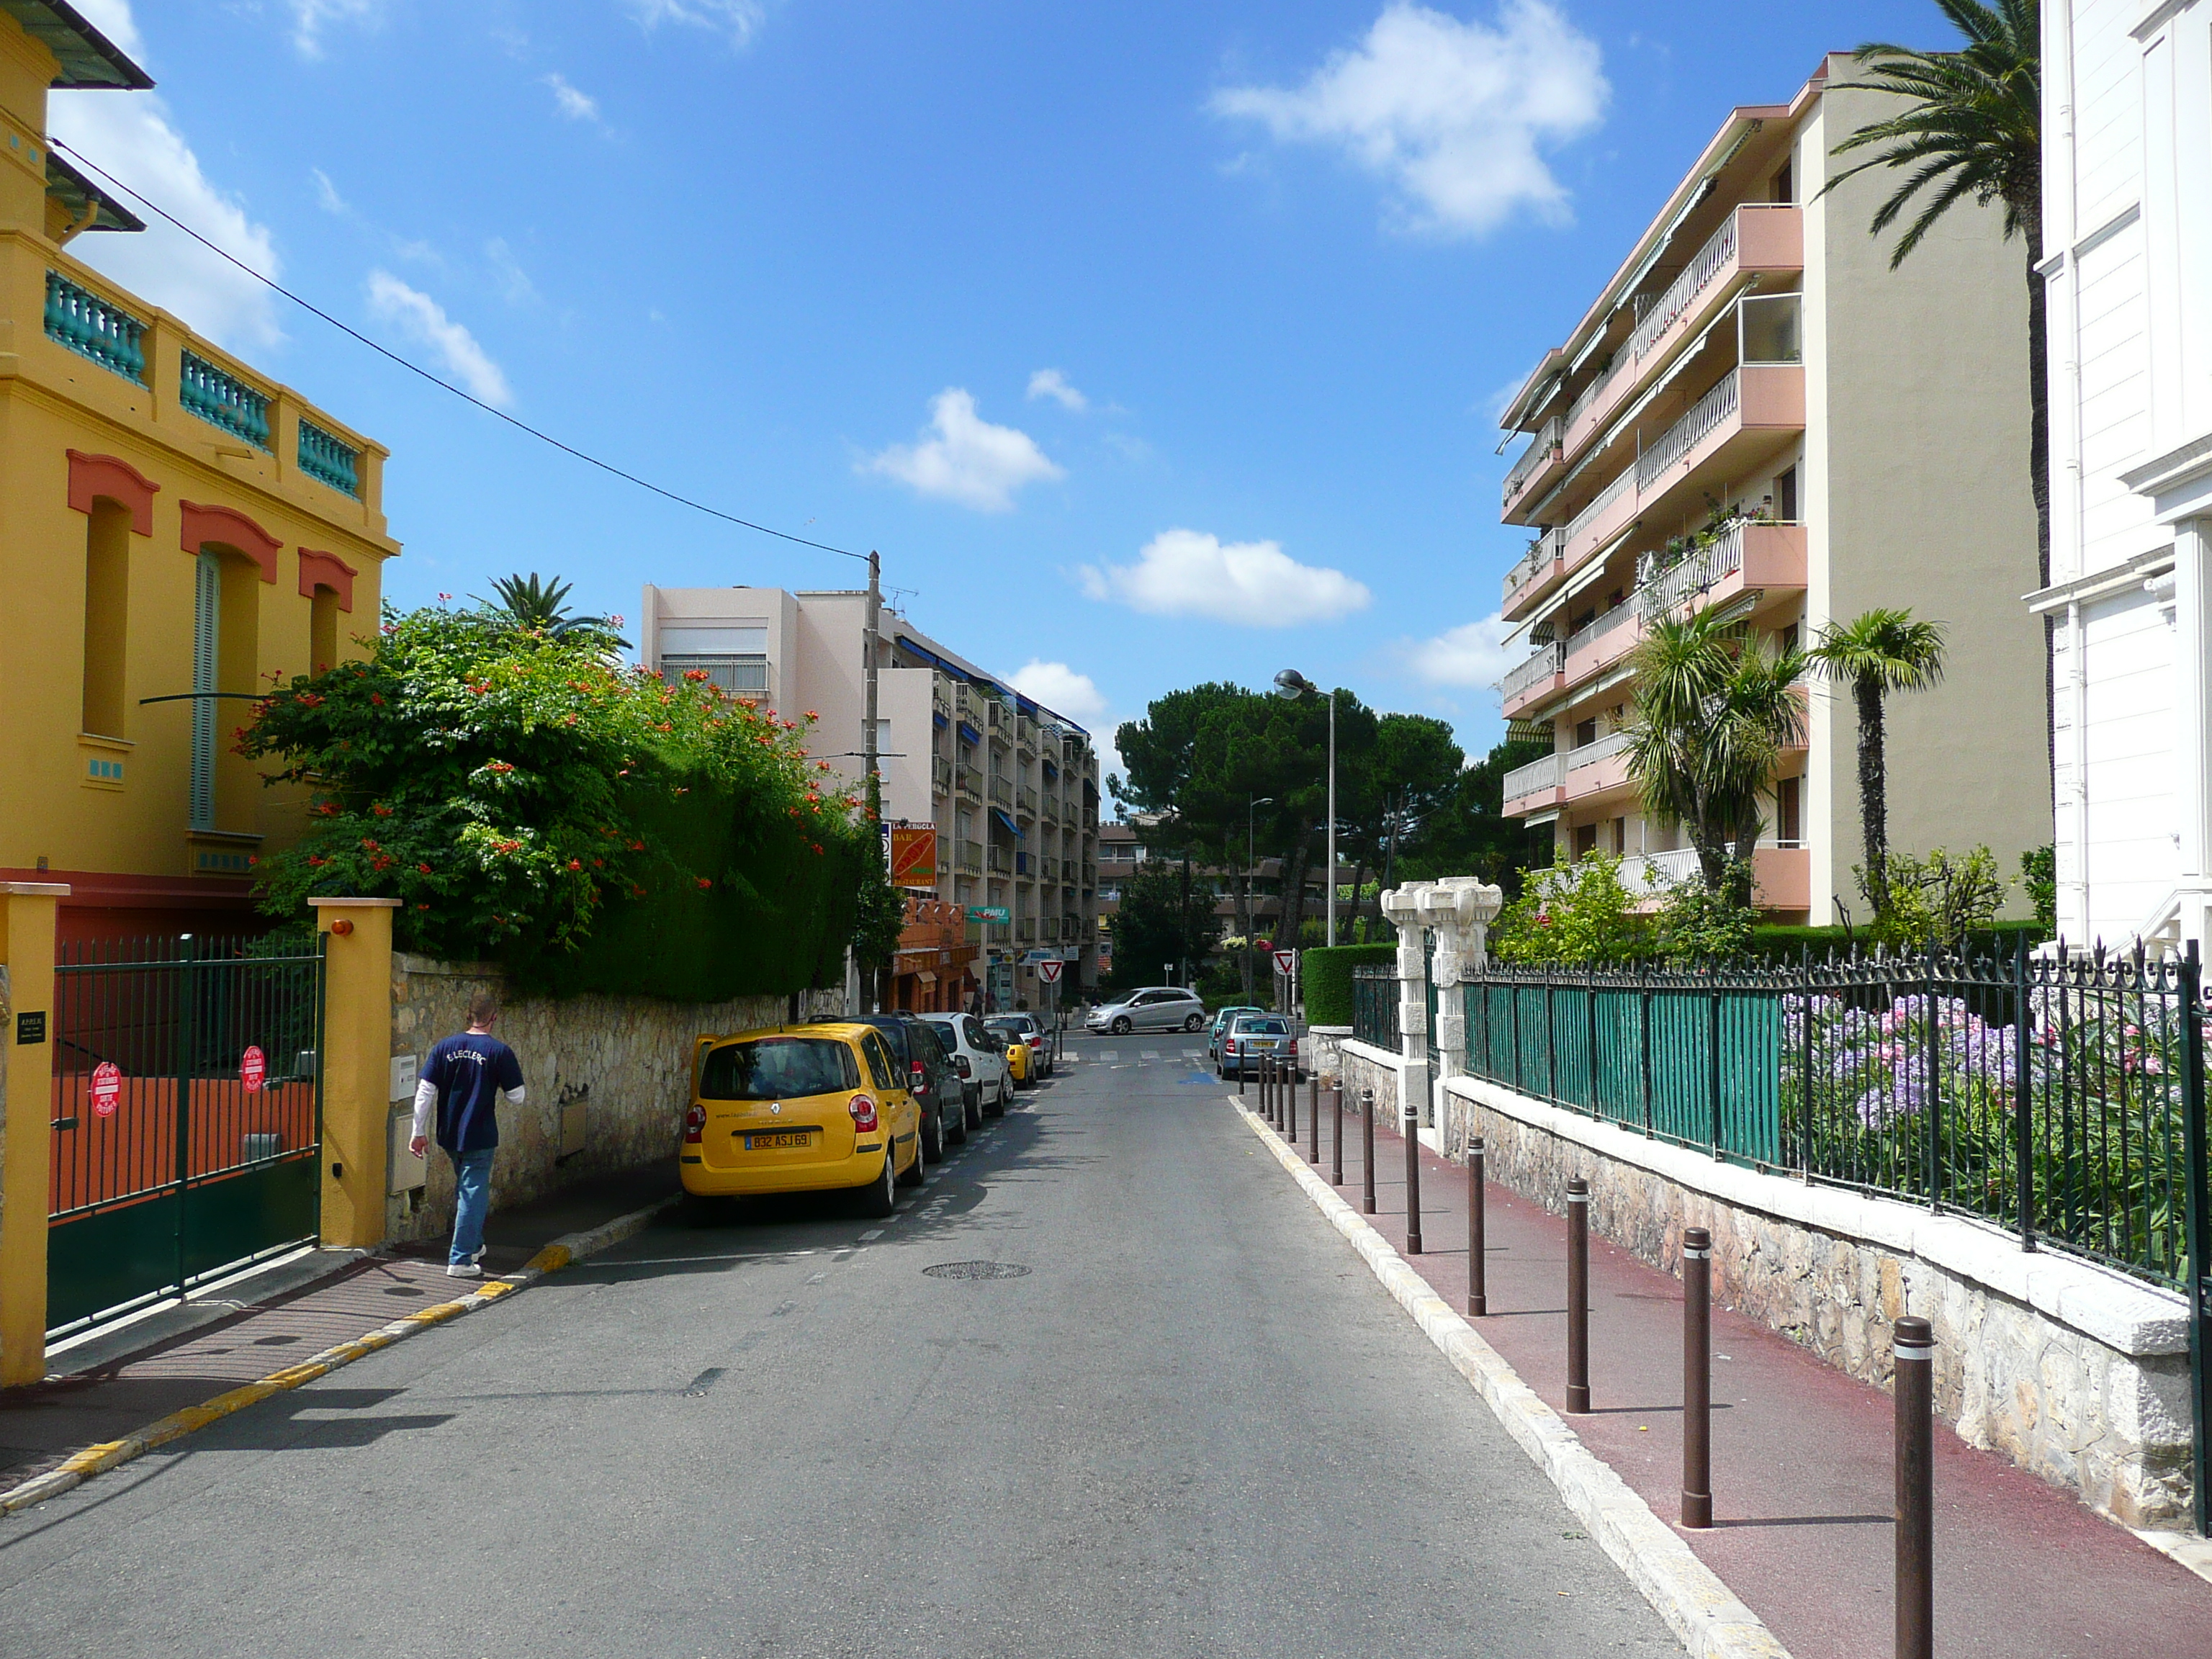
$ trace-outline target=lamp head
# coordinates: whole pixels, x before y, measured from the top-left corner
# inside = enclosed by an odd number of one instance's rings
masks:
[[[1316,693],[1318,690],[1296,669],[1286,669],[1278,672],[1273,680],[1275,694],[1286,699],[1294,700]]]

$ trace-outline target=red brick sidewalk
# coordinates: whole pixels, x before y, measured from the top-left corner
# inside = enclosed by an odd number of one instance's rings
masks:
[[[1712,1314],[1714,1528],[1680,1534],[1798,1659],[1881,1659],[1893,1652],[1893,1406],[1887,1394],[1844,1376],[1772,1331],[1716,1307]],[[2202,1659],[2212,1655],[2212,1587],[2069,1496],[1939,1428],[1936,1438],[1936,1631],[1938,1652],[2017,1659]],[[1679,1513],[1681,1293],[1679,1281],[1593,1236],[1589,1254],[1592,1413],[1565,1420],[1669,1524]],[[1565,1221],[1492,1182],[1486,1197],[1488,1315],[1473,1326],[1553,1408],[1565,1413]],[[1425,1254],[1406,1259],[1456,1310],[1467,1308],[1467,1171],[1422,1149],[1419,1196]],[[1406,1240],[1405,1143],[1378,1120],[1376,1136],[1377,1213],[1366,1218],[1402,1254]],[[1357,1113],[1346,1112],[1343,1196],[1358,1210],[1362,1182]],[[1329,1178],[1331,1122],[1324,1103],[1318,1175]],[[1309,1144],[1304,1091],[1299,1101],[1301,1158]]]
[[[0,1491],[53,1467],[85,1446],[116,1439],[179,1409],[193,1406],[421,1309],[466,1294],[481,1282],[447,1277],[443,1241],[355,1259],[310,1284],[248,1305],[212,1324],[88,1369],[70,1372],[65,1353],[46,1382],[0,1392]],[[488,1226],[484,1273],[492,1277],[520,1269],[548,1241],[642,1207],[677,1189],[673,1162],[595,1179],[548,1200],[493,1215]]]

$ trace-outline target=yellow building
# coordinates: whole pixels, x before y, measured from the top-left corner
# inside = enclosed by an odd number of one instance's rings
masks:
[[[145,88],[145,73],[64,4],[0,0],[0,879],[69,883],[60,927],[64,939],[191,929],[226,933],[252,925],[248,886],[253,858],[296,835],[305,804],[298,791],[270,789],[232,748],[253,693],[276,680],[362,653],[379,616],[381,562],[397,553],[380,506],[383,450],[72,258],[65,248],[77,235],[141,230],[130,211],[48,148],[45,118],[49,88]]]

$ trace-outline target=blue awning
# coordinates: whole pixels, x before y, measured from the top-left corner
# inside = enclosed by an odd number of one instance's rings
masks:
[[[942,713],[933,711],[933,729],[940,730],[945,727],[949,723],[947,717]]]
[[[962,741],[972,746],[981,743],[981,734],[963,720],[958,723],[957,729]]]
[[[994,806],[992,810],[994,816],[1006,829],[1017,837],[1024,837],[1024,833],[1012,816],[1004,810]]]

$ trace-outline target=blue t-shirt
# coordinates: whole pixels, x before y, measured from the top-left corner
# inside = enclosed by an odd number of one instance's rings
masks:
[[[422,1077],[440,1091],[435,1139],[440,1146],[452,1152],[468,1152],[495,1147],[499,1141],[495,1113],[498,1091],[521,1089],[524,1080],[517,1057],[507,1045],[489,1035],[470,1033],[443,1039],[431,1049]]]

